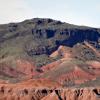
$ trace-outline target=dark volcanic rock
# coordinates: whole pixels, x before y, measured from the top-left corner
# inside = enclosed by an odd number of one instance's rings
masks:
[[[87,41],[95,42],[97,43],[100,37],[100,33],[99,33],[98,29],[94,28],[84,27],[77,26],[65,23],[61,23],[60,21],[56,21],[51,19],[43,19],[35,18],[35,19],[24,21],[25,22],[15,24],[13,23],[6,25],[1,25],[0,28],[0,41],[3,42],[11,40],[15,41],[15,38],[21,38],[23,39],[19,41],[21,42],[24,41],[26,38],[27,36],[28,38],[26,42],[23,46],[28,48],[26,50],[29,55],[36,55],[45,54],[49,54],[54,51],[56,50],[59,45],[63,45],[72,46],[80,42]],[[24,36],[24,38],[21,37]],[[13,44],[17,45],[15,43]]]
[[[87,41],[97,48],[99,48],[100,46],[100,30],[96,28],[87,27],[83,26],[79,26],[73,25],[66,23],[62,23],[62,22],[50,19],[34,18],[35,19],[28,20],[18,23],[9,23],[11,24],[0,25],[0,59],[5,59],[5,58],[13,56],[15,58],[22,58],[35,60],[35,62],[39,64],[39,62],[43,63],[45,62],[49,62],[53,59],[49,59],[48,56],[50,54],[56,50],[57,50],[60,45],[62,45],[72,47],[78,43],[82,43],[85,41]],[[44,58],[47,61],[43,61]],[[41,58],[40,56],[44,57],[43,58],[43,59]],[[42,63],[41,65],[43,65]]]

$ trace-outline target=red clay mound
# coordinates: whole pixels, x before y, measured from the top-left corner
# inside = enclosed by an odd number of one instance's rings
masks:
[[[88,64],[94,68],[96,69],[100,69],[100,62],[96,61],[88,61],[87,64]]]
[[[35,70],[36,68],[32,62],[30,61],[28,61],[23,59],[19,59],[13,62],[15,63],[14,67],[11,63],[11,66],[10,63],[6,62],[0,63],[0,77],[4,77],[15,78],[16,81],[18,77],[19,80],[24,79],[29,79],[38,74],[39,73]]]
[[[64,59],[62,59],[58,60],[44,66],[41,67],[43,68],[41,68],[44,72],[52,70],[52,69],[57,67],[67,59],[62,58]]]
[[[61,76],[60,76],[58,80],[59,80],[60,83],[61,81],[63,85],[63,81],[67,81],[65,82],[71,81],[75,81],[76,84],[80,83],[78,84],[83,83],[87,81],[91,80],[95,78],[96,77],[84,71],[78,67],[76,66],[74,70],[73,71],[68,73]]]
[[[35,68],[35,67],[32,62],[31,62],[24,60],[21,59],[16,61],[17,70],[26,74],[31,74]]]
[[[12,78],[16,78],[20,76],[21,74],[23,77],[24,74],[19,71],[18,71],[14,68],[9,66],[9,65],[3,63],[1,64],[0,65],[0,76],[11,77]]]
[[[58,50],[57,50],[50,55],[50,57],[55,57],[59,56],[63,57],[59,60],[53,62],[42,67],[42,69],[43,71],[47,71],[51,70],[56,67],[63,63],[64,61],[68,61],[72,59],[72,57],[73,57],[71,52],[71,48],[64,46],[59,46]]]
[[[99,77],[100,75],[100,62],[96,61],[88,61],[87,64],[89,65],[89,69],[92,69],[96,76]]]
[[[40,74],[36,71],[36,67],[31,61],[27,61],[22,59],[16,61],[16,67],[17,65],[16,70],[25,74],[25,78],[24,76],[25,79],[30,79],[34,76],[38,74]]]

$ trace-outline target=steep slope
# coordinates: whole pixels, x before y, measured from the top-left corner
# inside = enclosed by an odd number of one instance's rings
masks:
[[[99,48],[99,44],[98,42],[100,37],[99,30],[99,29],[87,27],[82,27],[69,24],[60,22],[61,21],[57,21],[50,19],[42,19],[36,18],[34,19],[25,21],[20,23],[12,23],[5,25],[0,25],[0,57],[1,59],[5,59],[5,58],[13,56],[14,60],[16,58],[28,58],[33,59],[36,64],[39,65],[40,63],[40,66],[53,60],[54,59],[49,59],[47,55],[52,53],[54,51],[61,45],[70,46],[70,47],[78,43],[84,42],[86,40],[97,44],[94,46],[98,46]],[[43,60],[39,58],[44,58],[44,62]]]
[[[58,88],[60,85],[54,82],[50,82],[49,80],[29,80],[28,82],[24,82],[14,85],[16,84],[11,84],[5,83],[7,84],[1,84],[0,82],[0,100],[100,100],[100,89],[99,87],[93,88],[95,87],[85,88],[65,88],[67,89],[61,88],[63,87]],[[44,84],[44,81],[48,82],[46,83],[48,84]],[[38,88],[36,87],[37,85],[38,87]],[[41,83],[36,83],[39,82]],[[27,86],[28,84],[28,88]],[[41,87],[42,85],[42,89]],[[49,89],[48,87],[49,85]],[[56,89],[55,87],[56,85]]]
[[[88,64],[87,62],[96,61],[100,62],[99,49],[100,51],[100,29],[82,26],[78,26],[50,19],[34,18],[35,19],[28,20],[18,23],[11,23],[3,25],[0,25],[0,78],[3,79],[9,80],[14,83],[22,80],[35,78],[34,79],[44,78],[53,80],[54,78],[58,83],[60,79],[64,79],[63,80],[59,82],[66,84],[65,80],[69,80],[68,86],[72,82],[71,86],[72,85],[81,81],[83,82],[81,83],[87,82],[83,80],[91,81],[96,80],[98,80],[99,79],[96,79],[100,77],[100,70],[96,68],[97,69],[93,69],[93,66]],[[76,67],[77,65],[77,69],[76,71]],[[97,83],[100,84],[100,82]]]

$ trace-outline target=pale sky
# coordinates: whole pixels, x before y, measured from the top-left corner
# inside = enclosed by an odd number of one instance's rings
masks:
[[[22,21],[26,19],[29,19],[37,17],[40,18],[51,18],[56,20],[60,20],[69,23],[79,25],[84,25],[89,26],[96,27],[100,28],[100,0],[0,0],[0,24],[8,23],[13,22],[18,22]]]

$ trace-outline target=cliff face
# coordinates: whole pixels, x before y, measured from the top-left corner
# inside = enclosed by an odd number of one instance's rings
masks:
[[[5,41],[9,41],[8,44],[12,47],[14,44],[20,48],[20,50],[24,49],[25,50],[24,52],[28,54],[30,56],[45,54],[49,54],[57,49],[60,45],[64,45],[72,47],[73,46],[78,43],[80,43],[84,41],[88,41],[96,43],[96,46],[99,47],[98,41],[100,38],[100,33],[99,29],[87,27],[79,26],[72,25],[67,23],[64,23],[50,19],[44,19],[34,18],[36,19],[29,20],[19,23],[12,23],[5,25],[1,25],[0,28],[0,44],[7,42]],[[10,45],[10,42],[14,42],[12,43]],[[19,43],[17,44],[15,43]],[[20,43],[20,46],[19,44]]]
[[[4,81],[0,81],[0,100],[100,100],[100,89],[99,87],[95,87],[94,89],[94,87],[80,88],[64,88],[59,84],[50,80],[43,79],[41,80],[29,80],[25,81],[15,84],[9,84],[9,83]]]
[[[41,66],[44,64],[46,64],[52,61],[54,59],[49,59],[48,56],[49,55],[56,50],[57,50],[60,45],[62,45],[72,47],[78,43],[82,43],[85,41],[87,41],[97,48],[99,48],[100,46],[100,30],[96,28],[94,28],[82,26],[70,25],[72,24],[64,23],[59,21],[51,20],[53,19],[49,19],[33,18],[35,19],[28,20],[18,23],[13,23],[2,25],[0,25],[0,59],[3,59],[3,62],[6,58],[7,59],[6,61],[11,59],[11,61],[14,59],[20,59],[18,58],[27,59],[33,59],[36,64],[37,65]],[[42,58],[46,61],[44,61],[41,59],[39,58]]]
[[[96,88],[92,89],[94,88],[90,89],[85,89],[87,88],[81,89],[83,88],[79,89],[74,89],[76,88],[72,89],[60,89],[62,90],[57,89],[55,90],[51,93],[50,93],[46,96],[41,99],[42,100],[100,100],[100,98],[99,89],[94,89]]]
[[[63,27],[63,25],[61,26],[60,24],[60,28],[56,26],[52,27],[50,24],[49,28],[45,27],[46,26],[39,27],[35,27],[35,29],[32,29],[32,33],[34,40],[38,41],[37,40],[39,39],[43,42],[39,43],[39,47],[38,45],[35,49],[28,46],[29,49],[30,47],[30,50],[28,52],[29,55],[35,55],[46,54],[50,54],[58,48],[56,47],[59,47],[61,45],[69,46],[72,47],[78,43],[81,43],[85,41],[91,42],[95,47],[99,47],[100,45],[99,46],[98,42],[100,38],[100,32],[99,34],[98,29],[92,29],[94,28],[86,29],[88,28],[84,29],[81,29],[73,27],[68,29],[67,27]]]
[[[0,87],[0,100],[100,100],[100,88],[71,88],[67,89],[66,87],[66,89],[60,88],[61,89],[57,88],[59,89],[45,88],[33,88],[32,86],[30,87],[20,87],[22,86],[13,88],[11,86],[9,87],[2,85]]]

